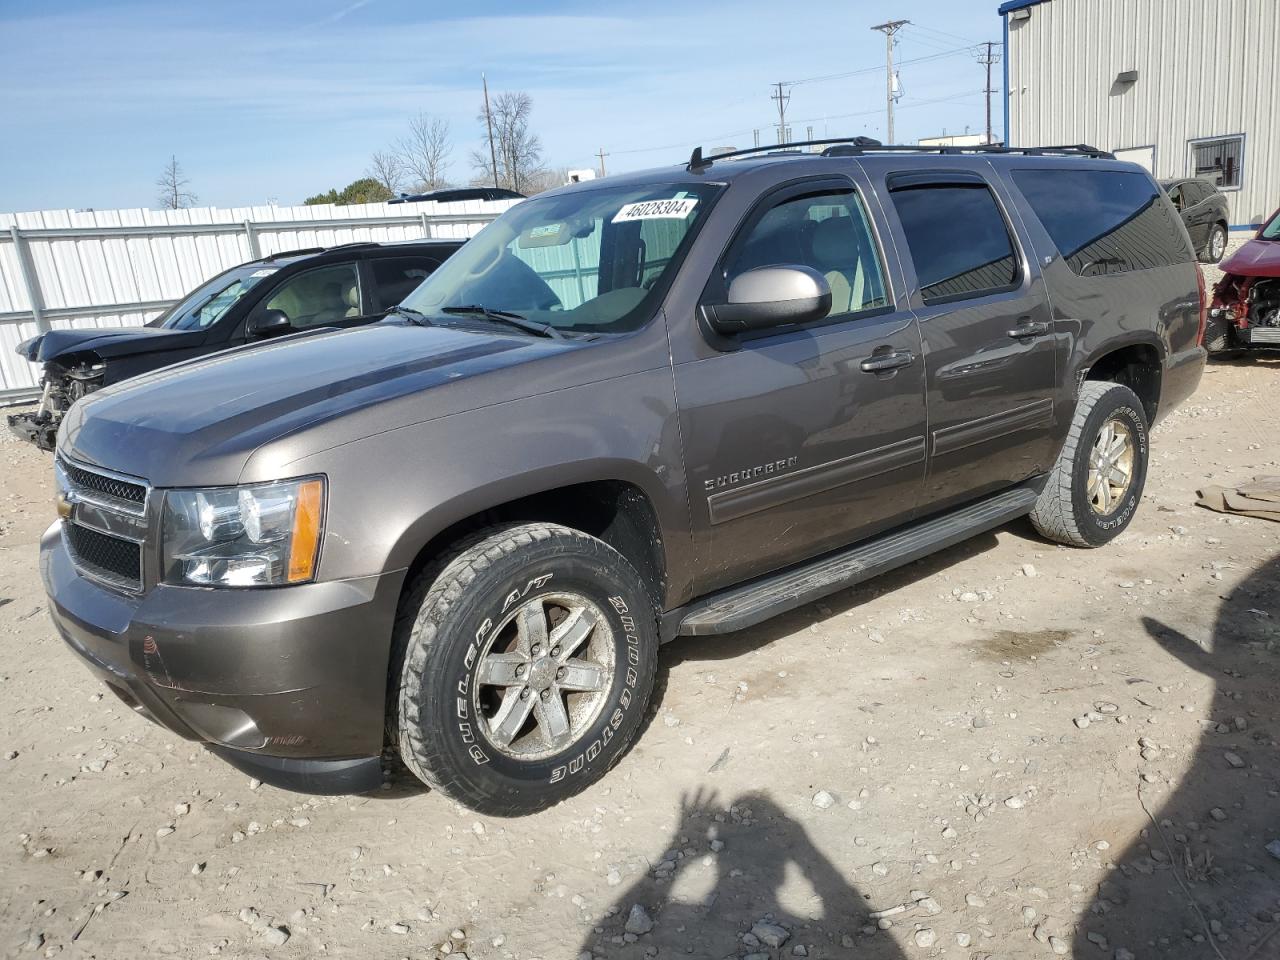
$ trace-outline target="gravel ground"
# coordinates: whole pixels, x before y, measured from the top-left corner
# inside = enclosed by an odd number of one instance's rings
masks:
[[[132,715],[96,684],[51,630],[36,568],[36,540],[52,516],[48,456],[0,439],[0,944],[4,956],[478,958],[800,957],[915,958],[1278,958],[1280,946],[1280,523],[1221,516],[1193,506],[1197,486],[1280,474],[1280,360],[1211,364],[1198,394],[1153,434],[1153,459],[1144,503],[1132,527],[1107,549],[1085,552],[1048,545],[1021,522],[736,636],[681,641],[664,649],[653,718],[634,749],[605,780],[570,802],[526,820],[482,819],[402,779],[372,797],[309,798],[258,785],[203,751]]]

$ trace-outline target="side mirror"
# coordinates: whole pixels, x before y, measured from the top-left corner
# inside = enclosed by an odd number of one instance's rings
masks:
[[[250,337],[265,338],[291,332],[293,328],[290,319],[283,311],[276,309],[268,309],[257,315],[250,322],[247,332]]]
[[[749,331],[813,321],[825,317],[830,311],[832,300],[831,289],[825,278],[812,268],[797,265],[759,267],[740,274],[731,282],[726,303],[702,306],[703,314],[707,323],[715,333],[727,336]]]

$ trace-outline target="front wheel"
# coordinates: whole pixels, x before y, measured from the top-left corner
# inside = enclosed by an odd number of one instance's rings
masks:
[[[1225,255],[1227,244],[1227,232],[1225,226],[1221,224],[1214,224],[1211,230],[1201,257],[1202,262],[1213,264],[1220,262]]]
[[[1035,528],[1048,539],[1078,547],[1098,547],[1110,541],[1126,528],[1135,514],[1145,483],[1149,453],[1146,415],[1140,400],[1127,386],[1107,381],[1086,381],[1081,385],[1075,414],[1065,443],[1030,516]]]
[[[535,812],[577,793],[599,778],[620,758],[639,729],[655,677],[658,640],[655,606],[636,571],[621,555],[596,538],[563,526],[535,523],[488,528],[467,539],[407,591],[396,628],[403,656],[399,693],[398,738],[402,761],[425,783],[478,812],[508,816]]]

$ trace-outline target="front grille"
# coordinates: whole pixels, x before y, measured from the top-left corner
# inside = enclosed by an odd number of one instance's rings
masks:
[[[147,488],[143,485],[84,469],[63,460],[63,466],[70,480],[77,486],[100,493],[113,498],[141,505],[146,501]]]
[[[63,525],[68,545],[76,563],[89,573],[131,589],[137,589],[141,584],[141,571],[140,567],[141,549],[140,544],[112,536],[72,523],[68,523]]]

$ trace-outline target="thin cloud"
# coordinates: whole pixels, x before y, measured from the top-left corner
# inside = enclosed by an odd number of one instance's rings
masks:
[[[354,12],[372,3],[374,0],[358,0],[321,19],[304,26],[300,29],[307,30],[336,23]]]

